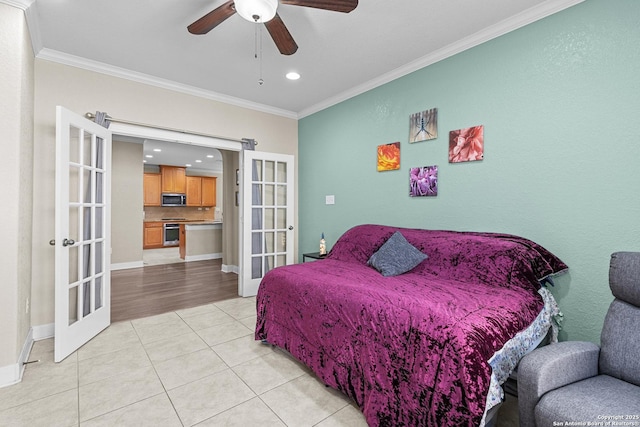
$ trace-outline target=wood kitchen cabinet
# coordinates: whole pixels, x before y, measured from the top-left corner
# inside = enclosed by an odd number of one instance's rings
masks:
[[[202,190],[201,205],[208,207],[216,207],[216,177],[202,177]]]
[[[189,206],[202,206],[201,202],[202,200],[202,181],[201,177],[197,176],[186,176],[186,198],[187,196],[186,205]]]
[[[143,184],[144,202],[144,206],[161,206],[161,174],[148,173],[144,173]]]
[[[186,168],[169,166],[160,166],[160,168],[162,179],[162,193],[169,193],[186,194]]]
[[[163,222],[145,222],[143,236],[144,236],[143,249],[159,248],[163,247],[164,240],[163,236],[164,232],[163,226]]]
[[[216,207],[216,177],[186,176],[187,198],[187,206],[195,206]]]

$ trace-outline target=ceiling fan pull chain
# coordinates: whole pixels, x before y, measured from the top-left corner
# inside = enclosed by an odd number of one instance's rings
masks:
[[[259,78],[258,83],[261,87],[263,85],[264,81],[262,77],[262,59],[263,55],[262,42],[262,26],[260,26],[259,32],[260,30],[259,45],[260,50],[259,67]]]

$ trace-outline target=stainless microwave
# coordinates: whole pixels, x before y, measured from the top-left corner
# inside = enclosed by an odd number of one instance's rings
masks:
[[[162,193],[162,206],[186,206],[186,194],[174,194]]]

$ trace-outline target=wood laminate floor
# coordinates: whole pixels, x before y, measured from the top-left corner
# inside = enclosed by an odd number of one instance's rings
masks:
[[[116,322],[124,320],[136,319],[211,303],[237,297],[238,293],[238,276],[234,273],[225,273],[221,271],[221,259],[156,265],[132,269],[120,270],[111,272],[111,321]]]

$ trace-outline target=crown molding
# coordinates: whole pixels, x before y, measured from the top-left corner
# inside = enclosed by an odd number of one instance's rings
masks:
[[[39,60],[40,59],[54,62],[124,79],[194,96],[252,110],[294,119],[298,118],[297,114],[294,112],[262,104],[252,102],[242,99],[202,89],[168,80],[95,61],[43,47],[36,56]]]
[[[533,7],[474,34],[442,48],[430,54],[420,58],[380,76],[307,108],[298,112],[298,118],[300,119],[315,113],[361,94],[428,66],[515,30],[580,3],[585,0],[549,0],[539,5]]]
[[[3,3],[23,10],[27,10],[35,0],[0,0],[0,3]]]

